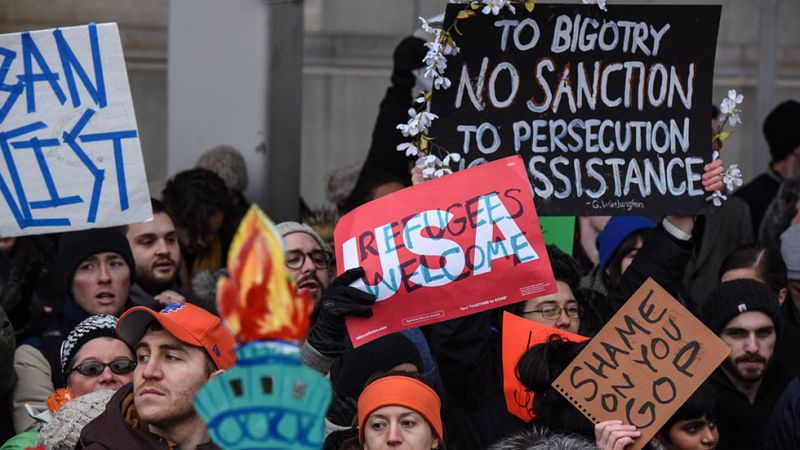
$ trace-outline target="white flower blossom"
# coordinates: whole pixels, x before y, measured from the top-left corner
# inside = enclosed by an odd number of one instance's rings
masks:
[[[427,180],[437,178],[452,173],[452,170],[443,163],[444,162],[434,155],[429,155],[425,156],[420,156],[415,163],[416,168],[422,169],[421,171],[423,178]]]
[[[584,5],[585,4],[597,4],[600,9],[604,11],[607,11],[606,2],[606,0],[583,0]]]
[[[408,111],[410,118],[408,122],[404,124],[399,124],[395,127],[400,130],[404,137],[409,137],[415,136],[423,131],[421,125],[420,127],[419,118],[414,108],[410,108]]]
[[[715,206],[717,207],[721,206],[722,202],[722,201],[727,200],[727,196],[724,195],[720,190],[716,190],[710,196],[706,197],[707,202],[708,201],[712,201]]]
[[[503,5],[503,0],[484,0],[481,2],[485,5],[482,10],[482,13],[487,15],[489,14],[498,15],[500,10]]]
[[[742,186],[743,182],[743,176],[742,171],[738,168],[738,164],[731,164],[724,173],[723,177],[723,181],[729,193],[737,187]]]
[[[448,89],[451,85],[451,81],[447,78],[442,76],[439,76],[434,79],[434,88],[437,89]]]
[[[426,98],[425,94],[421,94],[420,96],[415,99],[415,103],[421,104],[426,102]]]
[[[441,52],[442,49],[440,44],[431,42],[424,45],[429,46],[429,50],[426,54],[422,61],[427,66],[429,70],[433,70],[443,72],[447,65],[446,59]]]
[[[448,174],[452,174],[452,170],[448,168],[440,168],[435,171],[433,175],[433,178],[439,178],[443,176]]]
[[[732,89],[728,91],[728,98],[735,102],[735,104],[741,104],[743,101],[743,95],[741,94],[737,94],[736,89]]]
[[[720,112],[727,117],[727,124],[734,126],[742,122],[739,114],[741,111],[737,106],[743,102],[743,95],[737,93],[735,89],[730,89],[727,96],[720,104]]]
[[[424,18],[423,17],[419,17],[419,19],[421,23],[421,29],[426,32],[430,34],[435,34],[437,30],[437,29],[434,28],[430,26],[429,22]]]
[[[450,45],[450,43],[445,43],[445,44],[442,51],[444,55],[455,55],[459,53],[460,49],[460,48],[456,46]]]
[[[720,155],[719,151],[717,151],[715,150],[712,154],[712,161],[714,161],[718,159]]]
[[[457,153],[448,153],[443,160],[443,165],[449,166],[449,165],[451,161],[455,163],[459,162],[461,159],[461,155]]]
[[[418,122],[420,127],[423,131],[427,131],[427,130],[435,119],[439,118],[437,115],[426,111],[422,111],[417,113],[415,117]]]
[[[395,148],[399,151],[404,152],[406,156],[418,156],[419,148],[411,142],[405,142],[400,144]]]

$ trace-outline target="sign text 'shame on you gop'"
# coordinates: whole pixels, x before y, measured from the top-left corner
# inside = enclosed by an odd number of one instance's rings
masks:
[[[729,346],[701,323],[698,319],[652,279],[648,279],[559,376],[553,383],[554,387],[589,419],[596,423],[609,420],[619,420],[636,426],[642,435],[627,449],[640,450],[650,439],[730,353]]]
[[[700,182],[704,165],[711,159],[711,92],[720,6],[639,5],[609,5],[606,13],[593,5],[537,4],[532,14],[519,6],[514,14],[504,9],[499,16],[478,14],[460,21],[450,33],[461,51],[448,57],[445,75],[453,82],[451,88],[434,90],[431,111],[439,116],[431,128],[432,144],[462,155],[462,168],[511,155],[524,157],[540,215],[578,215],[696,213],[704,204],[705,195]],[[444,26],[450,26],[465,5],[449,4]]]
[[[117,24],[110,23],[0,35],[0,236],[26,235],[118,225],[143,221],[151,217],[150,202],[136,122]]]
[[[384,335],[475,313],[555,292],[556,288],[522,160],[518,157],[510,157],[408,188],[380,198],[358,208],[339,220],[335,232],[338,273],[360,265],[366,270],[365,278],[352,285],[377,296],[372,318],[367,319],[348,317],[348,329],[353,345],[358,346]]]

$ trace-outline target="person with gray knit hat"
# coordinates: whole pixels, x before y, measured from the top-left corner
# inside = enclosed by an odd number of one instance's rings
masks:
[[[775,349],[784,332],[777,295],[765,284],[751,279],[738,279],[721,283],[704,305],[700,319],[731,348],[731,352],[709,379],[714,387],[720,394],[718,425],[720,432],[719,448],[732,449],[751,449],[755,447],[772,411],[773,406],[792,377],[791,372],[785,368],[775,354]]]
[[[281,235],[285,244],[286,260],[286,267],[297,283],[298,293],[307,292],[316,303],[321,297],[322,293],[328,286],[330,282],[331,259],[325,243],[317,233],[310,226],[296,222],[288,221],[277,224],[276,228]]]

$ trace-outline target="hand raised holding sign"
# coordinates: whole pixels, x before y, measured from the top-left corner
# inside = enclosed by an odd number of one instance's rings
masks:
[[[595,434],[596,446],[601,450],[622,450],[628,445],[633,443],[635,439],[641,435],[635,426],[623,424],[622,420],[607,420],[599,423],[595,425]]]
[[[346,331],[345,316],[350,315],[367,318],[372,316],[372,306],[375,302],[375,296],[350,286],[355,281],[364,276],[364,268],[358,267],[346,271],[332,281],[330,285],[323,294],[318,305],[319,315],[316,322],[309,332],[307,342],[324,356],[333,358],[340,357],[344,350],[344,338]]]
[[[704,168],[704,172],[701,178],[701,183],[705,191],[709,193],[720,190],[724,187],[723,177],[724,171],[722,159],[717,159],[708,164]],[[668,221],[682,231],[690,235],[694,228],[694,216],[678,215],[671,214],[666,217]]]
[[[706,192],[712,192],[716,190],[721,190],[724,186],[723,178],[724,172],[723,164],[721,159],[717,159],[706,165],[704,169],[704,172],[701,178],[701,182],[703,187]]]

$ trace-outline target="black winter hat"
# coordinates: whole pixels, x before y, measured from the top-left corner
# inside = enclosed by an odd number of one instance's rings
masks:
[[[400,364],[407,363],[414,364],[418,369],[422,370],[422,362],[418,349],[409,338],[400,333],[394,333],[375,340],[356,348],[349,347],[345,349],[338,368],[332,368],[332,378],[334,389],[338,395],[355,399],[359,397],[368,379],[377,372],[385,372]]]
[[[719,335],[725,326],[729,322],[736,316],[745,312],[760,311],[772,318],[777,335],[781,333],[781,325],[780,306],[776,295],[766,284],[750,279],[740,279],[721,283],[704,304],[701,316],[703,321],[715,334]]]
[[[127,239],[119,228],[100,228],[64,233],[59,240],[55,269],[58,274],[58,281],[62,295],[70,292],[73,276],[79,264],[88,257],[103,252],[113,252],[121,255],[129,267],[130,271],[130,281],[133,285],[135,272],[135,262]]]
[[[791,153],[794,148],[800,146],[800,103],[793,100],[787,100],[779,105],[770,112],[766,118],[763,125],[763,133],[769,145],[772,159],[773,162],[778,162],[784,159]]]

